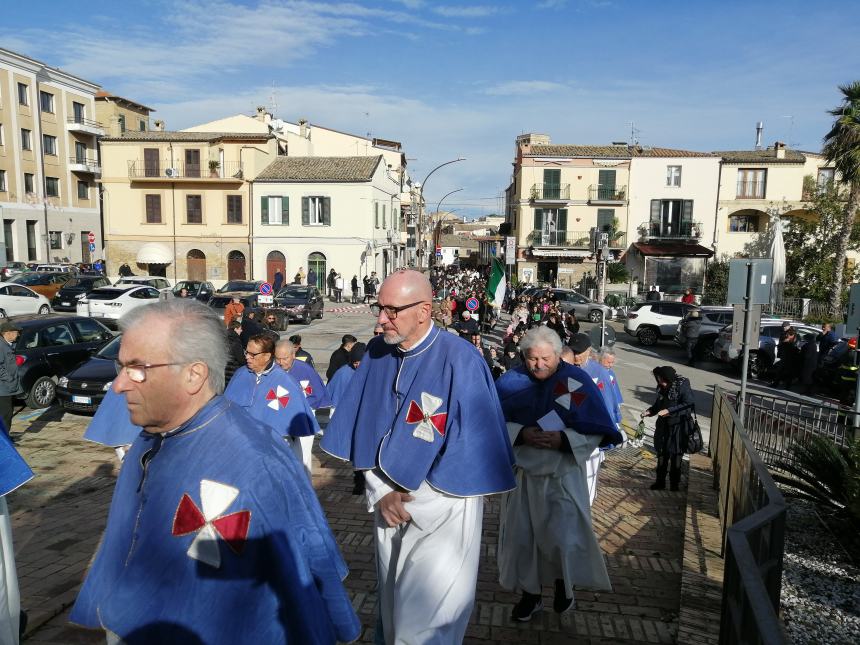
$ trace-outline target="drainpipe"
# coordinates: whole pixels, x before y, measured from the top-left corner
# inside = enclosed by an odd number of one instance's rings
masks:
[[[175,190],[176,183],[175,179],[171,178],[172,217],[172,223],[173,233],[172,237],[173,245],[173,255],[174,259],[173,266],[173,273],[174,285],[177,281],[177,251],[176,228],[176,219],[177,215],[176,211]],[[171,162],[169,167],[174,168],[174,152],[172,142],[170,142],[169,146]]]

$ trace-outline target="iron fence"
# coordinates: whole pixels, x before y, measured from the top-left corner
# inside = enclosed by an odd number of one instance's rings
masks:
[[[714,467],[714,487],[719,489],[719,515],[723,532],[724,572],[720,644],[739,643],[781,645],[787,640],[778,615],[783,557],[786,506],[783,498],[738,416],[734,402],[721,388],[715,387],[709,449]]]
[[[809,316],[813,316],[821,318],[830,318],[830,308],[829,303],[825,302],[801,298],[783,298],[762,306],[762,313],[777,317],[800,321]]]

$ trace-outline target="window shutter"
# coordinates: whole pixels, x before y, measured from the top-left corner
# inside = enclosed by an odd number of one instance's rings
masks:
[[[323,197],[322,200],[322,215],[323,225],[327,226],[331,226],[331,209],[330,205],[331,199],[330,197]]]
[[[534,224],[533,228],[538,231],[542,229],[543,223],[543,209],[534,209]]]
[[[383,203],[382,208],[382,227],[383,229],[387,229],[387,205]]]
[[[378,202],[374,202],[374,228],[379,228],[379,206]]]
[[[599,174],[598,183],[601,188],[610,188],[614,189],[616,181],[616,170],[599,170]]]
[[[682,222],[692,222],[693,200],[683,200]]]
[[[659,225],[661,218],[661,204],[660,200],[651,200],[650,217],[650,221],[652,225]]]
[[[261,224],[269,224],[269,197],[265,196],[261,196]]]
[[[567,219],[568,209],[560,209],[558,212],[557,227],[557,231],[561,234],[567,231]]]
[[[281,225],[289,225],[289,196],[281,196]]]
[[[310,218],[309,214],[310,200],[308,197],[302,197],[302,225],[306,226],[310,224]]]

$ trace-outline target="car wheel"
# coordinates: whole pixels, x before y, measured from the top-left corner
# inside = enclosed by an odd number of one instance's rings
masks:
[[[640,343],[645,346],[655,346],[659,339],[656,329],[652,327],[643,327],[637,333],[637,338]]]
[[[49,407],[54,400],[56,391],[56,384],[51,376],[43,376],[36,380],[31,388],[26,400],[28,406],[33,409],[39,409]]]
[[[324,314],[324,308],[320,308],[319,315],[318,314],[318,319],[322,319]]]
[[[760,379],[764,378],[768,368],[766,360],[761,356],[759,352],[751,352],[748,361],[748,377],[756,379]]]
[[[312,319],[309,311],[305,311],[305,312],[302,319],[303,324],[308,325],[310,324]]]
[[[0,319],[4,319],[8,316],[7,315],[5,311],[6,310],[0,309]]]
[[[289,316],[286,314],[284,314],[281,323],[281,329],[282,331],[286,331],[288,330],[289,320]]]
[[[40,315],[46,315],[50,313],[50,307],[47,305],[43,305],[39,308],[38,313]]]
[[[600,310],[593,310],[589,312],[588,318],[591,323],[597,323],[601,322],[604,313]]]
[[[704,361],[713,359],[714,339],[710,339],[702,342],[697,345],[694,350],[697,360]]]

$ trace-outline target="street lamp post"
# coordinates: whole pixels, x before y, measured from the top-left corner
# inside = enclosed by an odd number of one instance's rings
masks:
[[[416,248],[419,253],[417,261],[417,266],[420,271],[421,268],[421,257],[420,253],[423,243],[423,234],[425,226],[426,216],[424,212],[425,200],[424,195],[427,181],[436,171],[445,166],[462,161],[467,159],[458,157],[459,158],[442,163],[431,170],[426,176],[424,180],[421,184],[420,192],[419,217],[417,232]]]
[[[437,262],[435,251],[435,247],[437,244],[439,231],[441,224],[440,211],[441,205],[447,197],[463,190],[462,188],[451,191],[443,196],[439,201],[435,212],[436,220],[435,224],[430,227],[433,233],[433,243],[434,247],[433,260],[433,265],[435,266]]]

